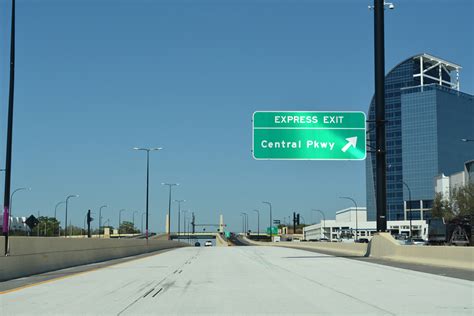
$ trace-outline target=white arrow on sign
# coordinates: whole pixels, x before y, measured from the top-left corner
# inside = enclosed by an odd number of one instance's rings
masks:
[[[346,152],[351,146],[355,148],[357,143],[357,136],[353,137],[345,138],[347,139],[345,140],[349,142],[341,149],[343,151],[341,152]]]

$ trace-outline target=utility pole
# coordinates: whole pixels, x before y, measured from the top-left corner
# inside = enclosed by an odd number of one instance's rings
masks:
[[[377,232],[387,232],[387,214],[386,191],[386,150],[385,127],[385,88],[384,31],[384,10],[386,4],[384,0],[374,0],[374,44],[375,66],[375,95],[376,137],[376,212]],[[389,8],[393,8],[393,4],[389,4]]]

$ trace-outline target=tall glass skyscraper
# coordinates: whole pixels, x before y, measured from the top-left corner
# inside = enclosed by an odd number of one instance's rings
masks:
[[[459,72],[460,66],[427,54],[420,54],[407,59],[393,68],[385,77],[386,126],[387,194],[387,220],[400,220],[405,218],[405,200],[408,209],[412,209],[412,219],[421,219],[420,209],[430,209],[434,196],[434,178],[441,173],[451,174],[462,170],[465,162],[474,158],[474,146],[467,146],[460,139],[474,137],[474,96],[460,92]],[[368,111],[368,131],[367,136],[368,152],[366,164],[367,208],[367,220],[376,220],[375,185],[375,155],[369,152],[375,149],[375,113],[373,98]],[[410,187],[412,195],[410,202],[403,181]]]

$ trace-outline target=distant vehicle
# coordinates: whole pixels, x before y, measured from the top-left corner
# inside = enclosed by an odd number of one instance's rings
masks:
[[[369,240],[366,238],[360,238],[358,239],[354,242],[361,243],[369,243]]]
[[[209,247],[212,246],[212,242],[210,241],[206,241],[205,243],[205,247]]]
[[[418,245],[427,245],[427,241],[423,240],[425,239],[419,238],[412,238],[411,240],[407,240],[409,241],[405,244]]]
[[[197,242],[193,245],[195,245],[195,247],[200,247],[201,246],[199,242]]]
[[[355,241],[354,239],[350,238],[351,239],[342,238],[337,240],[339,241],[337,242],[348,243],[354,243]]]
[[[400,245],[406,245],[407,243],[407,236],[403,234],[399,234],[397,235],[393,235],[393,236]]]
[[[428,221],[429,226],[428,233],[428,244],[433,245],[441,245],[448,244],[446,245],[467,246],[473,244],[472,235],[473,230],[472,227],[471,216],[464,216],[455,218],[449,221],[445,221],[444,219],[432,219]]]

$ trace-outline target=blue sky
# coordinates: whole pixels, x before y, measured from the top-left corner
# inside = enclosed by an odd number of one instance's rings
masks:
[[[330,219],[335,211],[351,205],[337,196],[349,195],[365,206],[365,162],[277,161],[254,161],[251,155],[251,116],[255,110],[356,110],[366,112],[373,93],[373,13],[367,9],[368,1],[28,1],[17,0],[17,43],[14,141],[12,187],[30,186],[33,191],[17,193],[13,203],[16,215],[37,214],[52,216],[55,204],[69,194],[80,194],[79,198],[71,201],[70,216],[74,224],[82,226],[84,215],[88,208],[96,212],[100,205],[109,204],[103,216],[116,226],[119,209],[125,208],[124,219],[131,220],[133,210],[144,211],[145,154],[130,150],[135,146],[162,146],[164,150],[151,155],[151,177],[150,222],[152,231],[163,230],[169,194],[160,182],[177,182],[181,184],[174,192],[174,198],[188,200],[182,207],[196,212],[197,222],[217,222],[221,213],[232,231],[241,230],[241,211],[247,211],[251,217],[250,229],[256,229],[255,208],[262,209],[262,223],[269,215],[261,200],[273,201],[275,218],[281,219],[298,210],[309,223],[311,208],[324,210]],[[416,1],[396,0],[396,10],[386,11],[386,71],[413,54],[425,52],[462,65],[461,90],[472,94],[474,85],[473,1]],[[0,163],[4,164],[8,75],[10,1],[0,0]]]

